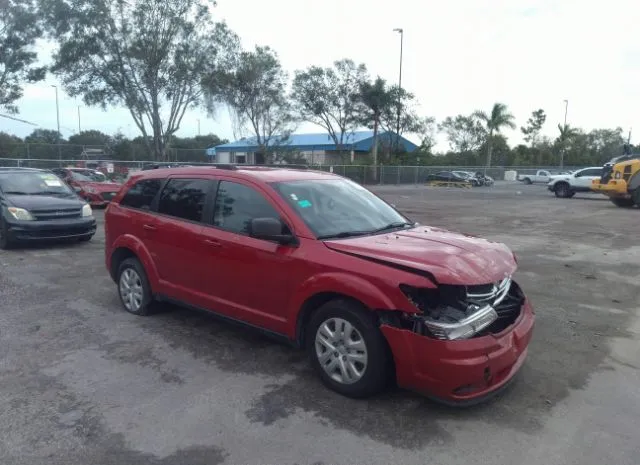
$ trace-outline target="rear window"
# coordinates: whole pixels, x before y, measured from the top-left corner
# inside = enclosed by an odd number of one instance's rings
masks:
[[[161,179],[148,179],[146,180],[142,180],[133,185],[128,191],[120,203],[121,206],[124,206],[137,209],[149,210],[154,199],[160,190],[163,180]]]
[[[201,222],[207,194],[212,186],[214,182],[204,179],[171,179],[166,185],[161,193],[158,205],[158,212],[167,215],[195,222]]]

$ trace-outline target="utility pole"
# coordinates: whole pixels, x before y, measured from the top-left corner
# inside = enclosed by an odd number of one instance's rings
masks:
[[[198,137],[199,136],[201,135],[200,130],[200,119],[197,119]]]
[[[400,50],[399,73],[399,83],[398,85],[399,89],[399,93],[397,105],[397,116],[396,139],[396,150],[399,150],[400,124],[401,113],[402,81],[402,75],[403,53],[403,28],[397,28],[393,31],[400,33]]]
[[[563,128],[564,132],[563,137],[563,144],[561,152],[560,165],[560,169],[562,170],[563,168],[565,151],[566,149],[566,139],[567,123],[568,101],[568,100],[564,99],[565,107],[564,124]]]
[[[80,134],[81,130],[81,123],[80,110],[80,106],[79,104],[77,108],[78,118],[78,134]]]
[[[55,88],[56,105],[57,125],[57,141],[58,151],[59,161],[61,158],[61,150],[60,143],[61,137],[60,128],[59,107],[58,93],[58,89],[56,85],[52,85],[53,88]]]

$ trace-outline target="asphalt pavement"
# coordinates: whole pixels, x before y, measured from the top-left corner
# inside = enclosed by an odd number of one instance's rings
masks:
[[[501,183],[492,188],[463,189],[414,186],[378,186],[373,189],[417,221],[506,242],[519,256],[517,279],[537,309],[537,325],[527,361],[513,386],[490,403],[466,410],[441,407],[421,397],[396,389],[373,399],[360,401],[344,398],[324,388],[310,369],[303,354],[251,332],[218,321],[206,315],[167,305],[159,315],[138,318],[121,310],[115,285],[104,270],[102,212],[95,213],[101,224],[92,243],[58,244],[0,252],[0,464],[5,465],[65,465],[110,464],[172,465],[259,464],[289,465],[406,464],[637,465],[640,461],[640,249],[637,239],[640,209],[618,209],[601,196],[579,195],[572,199],[557,199],[542,186]]]

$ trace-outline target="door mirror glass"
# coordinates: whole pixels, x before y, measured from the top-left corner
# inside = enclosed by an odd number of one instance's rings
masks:
[[[259,239],[277,242],[284,245],[294,243],[294,236],[290,234],[283,234],[283,230],[285,230],[284,224],[278,219],[270,217],[263,218],[255,218],[250,221],[250,236]]]

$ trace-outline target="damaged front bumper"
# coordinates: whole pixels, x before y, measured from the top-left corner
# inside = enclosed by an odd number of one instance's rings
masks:
[[[447,404],[463,405],[479,403],[496,394],[511,381],[522,365],[527,355],[527,348],[532,335],[535,317],[529,301],[525,299],[522,305],[520,314],[513,324],[496,334],[489,334],[469,339],[448,341],[432,338],[401,327],[396,327],[389,324],[382,324],[381,329],[389,344],[395,361],[397,382],[400,387],[416,391]]]

